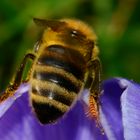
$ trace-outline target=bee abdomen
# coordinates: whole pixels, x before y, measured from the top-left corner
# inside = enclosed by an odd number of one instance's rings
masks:
[[[37,117],[42,124],[52,123],[60,117],[64,115],[63,114],[66,112],[63,112],[54,106],[50,105],[51,104],[42,103],[34,102],[36,101],[32,100],[32,105],[37,116]]]
[[[71,105],[73,100],[69,98],[66,98],[68,97],[58,93],[58,91],[54,91],[53,89],[45,89],[36,87],[32,87],[32,94],[39,95],[44,96],[42,97],[46,97],[51,100],[52,100],[52,99],[62,103],[69,106]]]
[[[39,95],[32,94],[31,97],[32,105],[37,116],[39,120],[42,124],[51,123],[55,122],[58,118],[62,116],[68,109],[68,106],[65,105],[61,103],[54,100],[51,100],[45,97],[43,97]]]
[[[79,92],[80,88],[79,86],[74,84],[70,79],[68,79],[62,75],[55,73],[40,72],[34,72],[33,78],[44,81],[49,81],[53,83],[55,83],[64,88],[68,90],[69,91],[71,91],[77,93]]]
[[[76,96],[77,95],[73,92],[69,92],[65,89],[59,86],[58,84],[49,82],[50,81],[44,81],[36,79],[32,79],[32,81],[31,86],[32,84],[31,93],[31,99],[32,105],[37,116],[40,122],[43,124],[56,122],[59,117],[63,116],[63,114],[67,111],[74,100]]]
[[[63,69],[68,72],[72,74],[78,79],[83,80],[85,71],[85,63],[82,55],[77,51],[73,49],[62,47],[64,46],[58,45],[51,45],[47,47],[46,47],[43,52],[40,56],[38,60],[37,64],[42,65],[47,65],[55,67],[62,69]]]
[[[42,52],[38,58],[35,65],[34,66],[34,70],[32,75],[31,84],[32,85],[31,90],[31,98],[32,104],[37,115],[41,123],[45,123],[54,122],[67,111],[75,99],[76,99],[77,95],[81,89],[84,77],[84,68],[85,64],[83,58],[79,52],[59,45],[53,45],[46,47]],[[45,118],[44,115],[48,117]]]

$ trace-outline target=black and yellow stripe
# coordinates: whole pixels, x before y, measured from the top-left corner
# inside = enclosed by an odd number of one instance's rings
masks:
[[[32,79],[32,91],[31,91],[34,95],[38,95],[43,97],[47,97],[49,99],[58,101],[62,102],[62,103],[70,106],[72,103],[74,99],[77,95],[73,92],[70,92],[64,88],[55,83],[49,82],[50,81],[45,81],[45,82],[34,79],[33,81]]]
[[[52,45],[45,48],[37,60],[37,61],[34,67],[34,71],[32,75],[31,86],[32,84],[31,92],[31,96],[32,104],[34,108],[34,110],[38,116],[39,120],[43,123],[48,123],[53,122],[65,113],[71,105],[77,96],[81,88],[84,79],[85,67],[84,69],[85,64],[84,60],[81,54],[77,51],[73,49],[62,47],[64,46],[58,45]]]
[[[60,45],[52,45],[48,47],[46,47],[46,48],[39,58],[37,63],[40,65],[48,65],[56,67],[63,69],[68,72],[72,74],[78,79],[83,80],[85,71],[84,71],[86,66],[82,55],[77,51],[73,49],[69,48],[66,48]]]

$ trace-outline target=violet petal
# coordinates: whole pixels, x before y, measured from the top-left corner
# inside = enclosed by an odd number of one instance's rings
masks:
[[[130,82],[126,80],[121,80],[121,85],[126,86],[127,86],[127,87],[123,94],[121,99],[122,107],[122,111],[124,131],[124,136],[125,140],[136,140],[140,139],[140,85],[135,84],[137,83]]]
[[[27,84],[22,84],[15,93],[14,96],[9,97],[9,98],[0,104],[0,119],[4,114],[11,106],[15,101],[15,100],[21,96],[23,95],[21,94],[23,94],[29,90],[29,85]]]
[[[58,123],[53,125],[51,124],[44,126],[39,123],[31,109],[31,107],[29,103],[28,94],[22,94],[30,88],[26,85],[22,85],[13,97],[11,97],[0,105],[0,138],[3,140],[12,140],[10,139],[19,140],[38,140],[43,139],[59,140],[57,139],[66,140],[92,140],[96,139],[101,140],[125,140],[137,140],[140,136],[140,125],[139,127],[140,121],[140,113],[139,111],[140,105],[139,101],[140,97],[140,86],[127,80],[121,79],[112,79],[104,82],[103,87],[104,91],[100,101],[101,103],[101,121],[106,135],[102,135],[100,130],[95,125],[94,121],[86,117],[83,107],[80,101],[77,102],[76,106],[71,109],[63,119],[62,117]],[[122,110],[120,109],[122,104]]]
[[[83,109],[81,102],[77,102],[76,106],[68,112],[67,116],[66,116],[60,120],[57,124],[52,125],[52,124],[44,126],[40,124],[34,115],[32,111],[29,102],[28,95],[27,93],[20,95],[21,91],[19,89],[17,92],[18,95],[18,91],[20,96],[17,96],[16,100],[12,101],[12,104],[9,105],[8,100],[10,100],[11,99],[6,100],[3,104],[8,104],[9,108],[4,112],[0,119],[0,138],[3,140],[12,140],[10,139],[19,140],[38,140],[43,139],[59,140],[57,139],[66,140],[85,140],[83,139],[89,140],[100,139],[107,140],[106,136],[101,134],[100,130],[95,125],[94,121],[87,118]]]
[[[101,112],[100,110],[101,121],[105,132],[108,137],[109,140],[124,140],[123,131],[122,118],[121,109],[121,105],[120,98],[122,94],[125,89],[125,88],[120,86],[119,81],[119,79],[114,79],[108,80],[103,83],[103,94],[102,94],[100,102],[101,102]]]

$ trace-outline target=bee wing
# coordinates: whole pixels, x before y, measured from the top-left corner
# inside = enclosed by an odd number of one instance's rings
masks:
[[[48,20],[36,18],[33,18],[33,20],[35,23],[37,25],[41,27],[50,27],[52,30],[57,31],[59,31],[57,30],[65,26],[66,24],[67,23],[62,21],[56,20]]]

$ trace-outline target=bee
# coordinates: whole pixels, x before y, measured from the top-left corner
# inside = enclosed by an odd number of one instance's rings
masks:
[[[20,66],[12,83],[8,87],[3,95],[0,96],[0,102],[4,101],[10,96],[14,95],[15,92],[21,83],[25,82],[22,77],[23,77],[23,72],[27,63],[31,58],[32,62],[32,66],[28,73],[26,82],[29,82],[30,86],[29,96],[31,104],[36,115],[39,121],[43,124],[54,123],[58,121],[58,119],[65,115],[75,103],[82,93],[83,89],[89,89],[89,114],[99,123],[99,107],[100,85],[100,77],[101,65],[98,56],[99,51],[96,45],[96,36],[90,27],[81,21],[73,19],[49,20],[34,18],[34,23],[43,28],[43,33],[40,40],[35,45],[33,53],[26,54]]]

